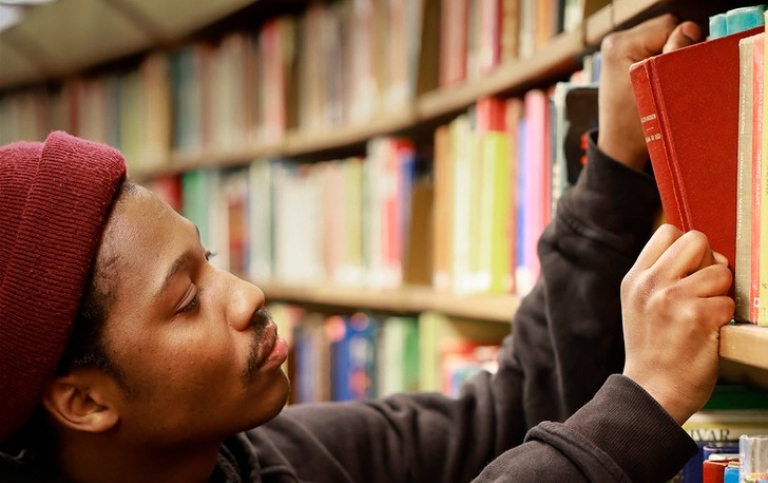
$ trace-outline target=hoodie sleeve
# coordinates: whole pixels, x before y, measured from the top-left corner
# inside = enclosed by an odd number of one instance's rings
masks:
[[[426,482],[599,481],[662,481],[676,472],[692,454],[696,446],[652,398],[629,379],[615,374],[622,370],[624,358],[619,296],[620,284],[651,233],[660,204],[653,178],[608,158],[595,148],[596,132],[591,134],[587,164],[576,185],[562,196],[556,214],[539,241],[538,252],[541,263],[540,277],[532,292],[524,298],[513,320],[513,336],[505,338],[496,375],[482,373],[465,385],[460,398],[450,399],[438,394],[399,395],[372,402],[294,406],[250,436],[255,440],[269,439],[268,450],[307,481],[383,482],[390,481]]]

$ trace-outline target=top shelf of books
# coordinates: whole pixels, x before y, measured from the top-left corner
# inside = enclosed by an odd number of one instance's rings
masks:
[[[0,89],[67,77],[102,64],[141,52],[175,45],[204,28],[248,7],[259,5],[265,13],[277,4],[308,4],[306,0],[279,1],[275,0],[219,0],[214,2],[198,0],[56,0],[29,7],[9,7],[5,17],[18,19],[3,30],[0,36]],[[534,62],[530,67],[513,61],[506,72],[512,76],[499,84],[506,76],[501,72],[472,89],[464,89],[466,99],[476,98],[477,94],[505,90],[523,82],[528,82],[567,59],[573,59],[586,48],[594,47],[608,32],[653,8],[681,2],[653,0],[585,0],[582,15],[586,15],[576,34],[562,36],[533,58],[524,60]],[[454,107],[463,108],[468,101]]]

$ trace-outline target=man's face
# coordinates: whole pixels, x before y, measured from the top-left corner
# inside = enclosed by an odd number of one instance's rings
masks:
[[[113,387],[120,416],[119,432],[130,441],[160,443],[195,442],[223,436],[261,424],[276,415],[284,405],[288,391],[288,381],[280,368],[287,355],[285,341],[277,337],[276,328],[262,309],[265,296],[257,287],[207,263],[208,254],[201,244],[196,227],[147,190],[140,188],[125,194],[116,205],[96,261],[109,276],[114,298],[107,316],[104,337],[106,349],[115,365],[122,371],[128,391]]]

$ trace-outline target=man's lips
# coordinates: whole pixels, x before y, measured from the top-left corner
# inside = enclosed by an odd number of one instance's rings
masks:
[[[260,354],[259,361],[257,365],[257,370],[270,369],[279,366],[286,360],[288,351],[286,342],[278,333],[277,327],[270,318],[269,323],[263,332],[263,336],[260,343]]]

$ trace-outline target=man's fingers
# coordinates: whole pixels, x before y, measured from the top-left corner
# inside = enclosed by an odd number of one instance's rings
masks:
[[[685,291],[693,294],[698,297],[704,298],[711,297],[715,297],[727,294],[730,288],[732,281],[732,273],[724,264],[712,264],[682,279],[679,286],[681,291]]]
[[[729,261],[726,256],[718,252],[713,252],[713,255],[716,263],[724,265],[729,265]]]
[[[669,275],[668,279],[675,279],[692,274],[716,262],[707,238],[703,233],[696,231],[689,231],[680,236],[659,258],[657,264],[657,269]]]
[[[673,14],[665,14],[642,23],[626,31],[628,39],[639,39],[644,51],[639,53],[638,60],[661,53],[667,40],[679,24],[679,20]]]
[[[653,266],[656,262],[678,238],[682,236],[682,231],[670,224],[664,224],[659,227],[647,243],[639,255],[632,270],[634,271],[641,270],[645,270]]]
[[[699,26],[693,22],[687,21],[678,25],[672,32],[663,47],[662,52],[666,53],[675,50],[697,43],[704,37]]]

